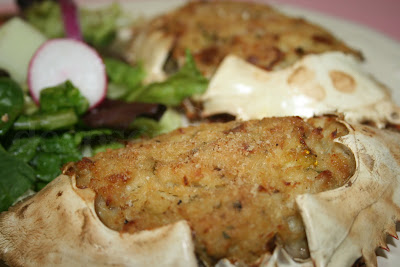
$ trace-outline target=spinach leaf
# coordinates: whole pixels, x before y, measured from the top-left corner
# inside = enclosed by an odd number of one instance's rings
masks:
[[[27,164],[20,159],[6,152],[2,149],[0,149],[0,212],[7,210],[9,206],[13,203],[23,194],[32,187],[35,180],[34,170]]]
[[[9,78],[5,77],[0,77],[0,135],[4,135],[11,126],[15,120],[23,110],[24,102],[24,97],[23,92],[20,86],[15,82]]]
[[[13,133],[16,136],[12,141],[8,148],[9,154],[25,163],[28,163],[33,170],[35,176],[38,182],[35,182],[35,189],[40,188],[61,174],[61,167],[66,163],[82,159],[82,147],[86,145],[92,146],[92,143],[107,141],[113,140],[112,136],[116,133],[108,129],[97,129],[86,131],[71,131],[62,133],[53,131],[49,132],[31,132],[31,136],[26,137],[30,133],[21,131]]]
[[[61,174],[61,169],[62,165],[68,162],[72,161],[76,161],[81,159],[81,153],[79,149],[79,144],[77,144],[74,135],[70,133],[66,133],[59,135],[55,132],[42,133],[41,140],[37,150],[38,150],[31,162],[31,164],[35,171],[36,178],[42,181],[49,182]]]
[[[32,163],[34,167],[35,173],[36,178],[42,181],[49,182],[61,174],[62,161],[60,155],[55,153],[48,153],[42,152],[37,154],[33,160]]]
[[[72,153],[73,155],[77,150],[77,146],[80,144],[76,144],[75,140],[74,135],[68,132],[63,134],[59,135],[55,132],[48,132],[46,138],[42,138],[40,145],[40,151],[42,152],[53,153],[64,154],[68,154]],[[42,136],[44,135],[43,133]]]
[[[41,112],[46,113],[51,113],[67,109],[74,109],[77,114],[80,115],[84,113],[88,110],[89,104],[88,100],[80,93],[79,89],[74,86],[71,81],[66,81],[66,82],[56,86],[47,88],[41,91],[40,96],[40,108]]]
[[[132,101],[150,103],[160,103],[169,106],[178,106],[186,98],[197,94],[201,94],[205,91],[209,81],[200,73],[195,64],[194,60],[189,51],[186,51],[186,63],[178,72],[172,75],[164,82],[154,83],[148,85],[140,89],[139,92],[135,91],[126,97],[128,101]]]
[[[32,136],[34,137],[20,138],[15,138],[10,146],[7,151],[24,162],[28,163],[31,159],[32,160],[35,155],[37,151],[37,149],[42,139],[38,136]]]
[[[61,174],[61,167],[66,163],[80,160],[82,157],[82,153],[81,148],[84,142],[89,143],[91,139],[101,136],[106,136],[114,134],[111,130],[105,129],[101,129],[97,130],[72,132],[67,132],[60,134],[56,132],[43,132],[40,136],[40,142],[37,147],[36,152],[30,163],[35,171],[36,178],[42,182],[49,182]]]

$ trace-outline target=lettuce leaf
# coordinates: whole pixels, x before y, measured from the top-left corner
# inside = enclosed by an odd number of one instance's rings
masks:
[[[127,95],[141,87],[141,83],[145,76],[145,72],[141,64],[134,66],[125,63],[119,60],[110,58],[104,58],[104,62],[106,66],[106,70],[109,81],[107,96],[110,99],[123,99]]]
[[[170,108],[162,116],[159,121],[150,118],[144,117],[139,117],[134,120],[130,127],[139,131],[138,134],[147,136],[152,137],[162,134],[167,133],[178,128],[182,126],[182,118],[180,114],[176,111]]]
[[[116,33],[119,19],[122,17],[122,10],[118,4],[114,3],[104,8],[94,9],[79,9],[79,16],[84,40],[88,43],[96,47],[104,47],[110,44],[114,40]],[[61,11],[57,1],[47,0],[34,3],[29,7],[23,10],[23,14],[29,23],[35,26],[40,31],[49,38],[59,38],[65,36],[61,14]]]
[[[208,81],[200,72],[197,68],[193,58],[189,51],[186,51],[186,61],[183,67],[176,73],[170,76],[165,82],[153,83],[143,87],[139,91],[135,91],[126,97],[126,101],[151,103],[158,103],[170,106],[179,106],[183,100],[188,97],[204,93],[208,85]]]

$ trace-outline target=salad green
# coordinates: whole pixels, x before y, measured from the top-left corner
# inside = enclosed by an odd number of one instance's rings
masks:
[[[7,72],[15,81],[21,85],[23,89],[26,89],[26,83],[28,68],[30,60],[37,49],[48,39],[34,27],[19,17],[14,17],[1,25],[0,30],[0,69],[6,70]]]
[[[107,97],[111,99],[125,99],[127,95],[139,89],[142,81],[145,77],[145,72],[143,68],[140,64],[135,66],[131,66],[126,63],[120,61],[112,58],[105,58],[104,62],[106,66],[106,70],[109,80],[108,90],[107,93]]]
[[[91,156],[102,151],[124,147],[127,141],[144,135],[153,136],[170,131],[182,125],[182,116],[177,110],[183,100],[193,95],[204,93],[208,82],[199,72],[189,51],[186,52],[186,62],[183,67],[164,81],[151,84],[142,84],[146,74],[141,64],[133,66],[104,54],[104,47],[112,43],[117,29],[121,11],[117,4],[102,10],[80,10],[80,19],[85,41],[97,48],[104,61],[108,80],[107,99],[90,111],[88,101],[74,84],[68,80],[58,85],[43,89],[40,94],[39,104],[35,103],[24,88],[26,77],[17,80],[7,77],[0,77],[0,212],[5,210],[29,190],[38,191],[61,173],[62,166],[68,162],[80,160],[83,156]],[[54,1],[42,1],[24,10],[22,15],[28,22],[49,38],[64,36],[59,5]],[[125,112],[130,105],[135,106],[133,113],[123,128],[103,127],[94,127],[84,121],[88,114],[102,110],[101,114],[119,119],[123,116],[117,112]],[[11,45],[13,41],[1,40],[9,35],[2,35],[0,39],[0,43]],[[20,67],[25,69],[25,59]],[[162,113],[154,115],[148,112]],[[109,105],[102,109],[102,105]],[[12,67],[18,67],[17,63]]]
[[[89,103],[87,99],[81,95],[79,89],[74,86],[71,81],[66,81],[65,83],[52,87],[47,88],[41,91],[40,96],[40,107],[43,112],[54,112],[65,109],[73,109],[77,115],[82,115],[87,111],[89,107]]]
[[[127,101],[132,101],[156,103],[161,103],[170,106],[178,106],[185,98],[203,93],[207,87],[208,81],[199,71],[196,67],[194,60],[189,51],[186,51],[186,58],[185,65],[176,73],[172,75],[164,82],[154,83],[150,84],[132,92],[126,97]]]
[[[9,78],[5,77],[0,77],[0,117],[1,115],[0,122],[0,135],[4,135],[7,131],[12,125],[17,116],[22,112],[24,104],[24,97],[23,92],[20,86],[15,82]]]
[[[35,180],[34,170],[26,163],[22,160],[6,152],[1,146],[0,151],[0,212],[8,209],[9,206],[29,189],[31,188]]]
[[[105,8],[92,10],[86,9],[79,9],[79,15],[84,41],[98,48],[104,47],[111,44],[115,37],[117,28],[120,26],[123,13],[119,5],[114,3]],[[23,14],[27,21],[38,29],[49,38],[59,38],[65,36],[60,7],[56,1],[37,1],[27,8],[23,10]]]
[[[41,91],[40,98],[40,106],[35,113],[28,115],[20,115],[13,125],[14,130],[50,130],[67,129],[78,123],[80,115],[84,114],[88,109],[89,105],[88,101],[82,96],[78,88],[77,88],[69,81],[56,86],[47,88]]]
[[[22,115],[17,119],[13,125],[13,130],[46,130],[48,131],[62,129],[66,129],[73,126],[78,122],[79,118],[73,110],[64,110],[48,114],[44,113],[36,113],[28,116],[26,115]]]

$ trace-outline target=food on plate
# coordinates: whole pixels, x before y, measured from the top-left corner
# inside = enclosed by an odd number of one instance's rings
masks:
[[[0,69],[6,70],[14,80],[20,83],[26,83],[29,62],[32,56],[41,44],[42,44],[46,41],[46,37],[34,27],[20,18],[15,17],[0,25]],[[25,40],[29,40],[29,42],[23,41]]]
[[[50,17],[58,21],[69,12],[67,36],[86,41],[98,48],[98,55],[80,42],[69,39],[48,40],[36,53],[31,62],[29,74],[30,97],[25,89],[26,72],[18,72],[22,78],[16,83],[10,78],[0,78],[0,88],[7,89],[0,102],[0,178],[0,211],[5,210],[23,194],[31,194],[33,189],[39,192],[0,214],[0,258],[12,265],[69,266],[73,265],[152,266],[244,265],[259,266],[349,266],[362,257],[368,266],[376,264],[376,247],[386,248],[386,233],[396,237],[395,224],[399,218],[399,132],[382,128],[390,124],[400,124],[399,109],[390,98],[388,89],[363,72],[359,64],[361,53],[349,47],[325,30],[302,19],[288,17],[265,5],[253,3],[213,1],[191,2],[176,10],[144,22],[132,28],[133,40],[126,55],[133,67],[115,57],[115,46],[108,47],[116,32],[116,16],[111,18],[111,23],[87,23],[80,36],[76,17],[101,17],[102,12],[71,12],[50,0],[23,13],[50,38],[65,34],[59,27],[54,31],[40,14],[47,7]],[[239,120],[226,123],[206,123],[184,128],[149,139],[136,139],[145,132],[149,137],[175,129],[182,119],[173,108],[187,107],[200,100],[202,120],[221,113],[233,115]],[[100,68],[83,72],[75,68],[62,73],[67,75],[53,84],[46,83],[53,78],[45,72],[56,67],[64,67],[71,59],[79,67],[84,63]],[[75,78],[77,74],[96,81],[92,94]],[[22,23],[18,25],[37,39],[28,50],[46,40]],[[0,31],[0,45],[5,43],[9,52],[15,35],[1,35]],[[67,56],[58,56],[60,44],[73,44]],[[6,67],[24,66],[30,56],[23,53],[21,63],[10,64]],[[207,92],[203,95],[209,81],[202,74],[211,79]],[[272,116],[296,116],[309,118]]]
[[[0,162],[4,165],[0,165],[0,212],[8,209],[17,199],[23,195],[38,191],[60,174],[63,164],[92,155],[107,148],[123,147],[128,142],[143,135],[152,136],[178,128],[184,121],[175,109],[185,99],[194,94],[200,94],[204,92],[208,82],[197,69],[189,50],[185,62],[181,69],[162,82],[144,84],[145,71],[140,64],[132,66],[113,53],[117,30],[128,22],[121,23],[122,12],[118,4],[94,10],[75,9],[75,6],[60,8],[58,1],[45,0],[43,1],[20,1],[24,6],[16,16],[0,26]],[[66,18],[65,23],[69,31],[64,34],[62,17]],[[78,23],[78,14],[82,27],[82,41]],[[65,0],[64,4],[73,4],[72,0]]]
[[[286,16],[268,5],[259,3],[239,1],[192,1],[173,11],[156,17],[133,28],[133,41],[127,55],[128,59],[132,62],[143,61],[145,67],[149,74],[148,80],[160,79],[183,64],[185,50],[189,49],[193,54],[197,65],[202,73],[209,77],[213,74],[216,68],[226,55],[234,54],[253,64],[268,70],[274,70],[289,66],[305,55],[333,51],[340,51],[361,58],[361,53],[349,47],[326,30],[303,19]]]
[[[12,265],[37,264],[44,265],[77,263],[137,265],[142,266],[154,262],[151,254],[157,255],[157,260],[167,265],[196,266],[193,247],[201,261],[214,263],[225,258],[238,262],[262,265],[282,260],[277,254],[289,252],[292,258],[307,258],[307,248],[312,259],[302,259],[309,263],[350,266],[362,255],[368,264],[376,262],[375,250],[377,246],[385,246],[385,233],[395,236],[395,223],[399,216],[398,190],[399,156],[399,133],[367,126],[343,124],[334,117],[320,117],[304,121],[296,116],[241,122],[206,124],[184,128],[151,139],[131,143],[126,148],[104,152],[65,166],[64,173],[35,196],[18,204],[0,217],[0,256]],[[291,260],[293,266],[304,264]]]
[[[291,119],[266,119],[262,121],[244,122],[234,122],[226,124],[206,124],[177,131],[148,141],[130,144],[125,150],[110,151],[69,166],[65,173],[71,176],[76,176],[78,188],[91,188],[97,193],[96,208],[100,218],[111,229],[133,233],[158,227],[181,220],[186,220],[192,228],[197,245],[196,250],[199,255],[205,255],[211,259],[219,259],[223,258],[238,259],[250,263],[270,249],[267,245],[277,238],[291,250],[296,250],[295,255],[301,257],[307,257],[304,232],[294,204],[295,196],[300,193],[312,193],[328,190],[343,185],[354,171],[354,160],[350,152],[338,144],[334,144],[333,139],[346,134],[347,130],[333,119],[320,120],[316,119],[307,124],[299,118]],[[280,207],[277,211],[272,207]]]
[[[133,41],[126,57],[133,63],[141,61],[148,74],[144,81],[162,80],[178,69],[184,61],[182,57],[186,48],[190,50],[198,67],[211,80],[206,93],[200,96],[196,95],[183,103],[188,118],[193,120],[219,116],[223,114],[246,120],[274,116],[300,116],[309,118],[315,115],[332,114],[344,114],[344,118],[350,122],[370,123],[378,127],[400,123],[400,109],[391,98],[390,90],[363,69],[360,53],[350,48],[327,31],[304,20],[287,16],[264,4],[243,2],[215,1],[194,1],[168,13],[156,17],[133,28]]]
[[[280,70],[268,72],[253,65],[234,55],[227,56],[218,68],[215,74],[211,79],[206,93],[199,97],[203,107],[202,116],[206,117],[221,114],[230,114],[241,120],[256,119],[275,116],[293,116],[312,117],[317,115],[342,113],[347,121],[353,123],[371,123],[379,127],[384,127],[388,124],[400,124],[400,107],[396,105],[390,94],[390,90],[364,71],[359,61],[348,55],[338,52],[328,52],[318,55],[307,55],[289,67]]]

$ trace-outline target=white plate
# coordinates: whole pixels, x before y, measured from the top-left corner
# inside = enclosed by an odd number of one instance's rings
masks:
[[[287,5],[274,5],[285,13],[291,15],[303,17],[308,20],[316,23],[331,31],[334,35],[345,41],[349,45],[357,49],[361,50],[365,57],[365,61],[364,65],[367,71],[374,75],[377,79],[391,88],[394,99],[400,106],[400,44],[382,34],[360,25],[323,14]],[[124,9],[136,16],[142,15],[149,16],[155,15],[178,6],[186,1],[182,0],[171,0],[167,1],[161,0],[150,0],[126,1],[119,1],[124,5]],[[400,260],[400,242],[392,238],[388,239],[390,251],[389,253],[378,251],[379,255],[387,255],[384,257],[378,257],[378,267],[394,267],[399,266]],[[110,3],[110,1],[98,0],[77,0],[81,5],[93,7]],[[0,0],[1,5],[10,0]]]

